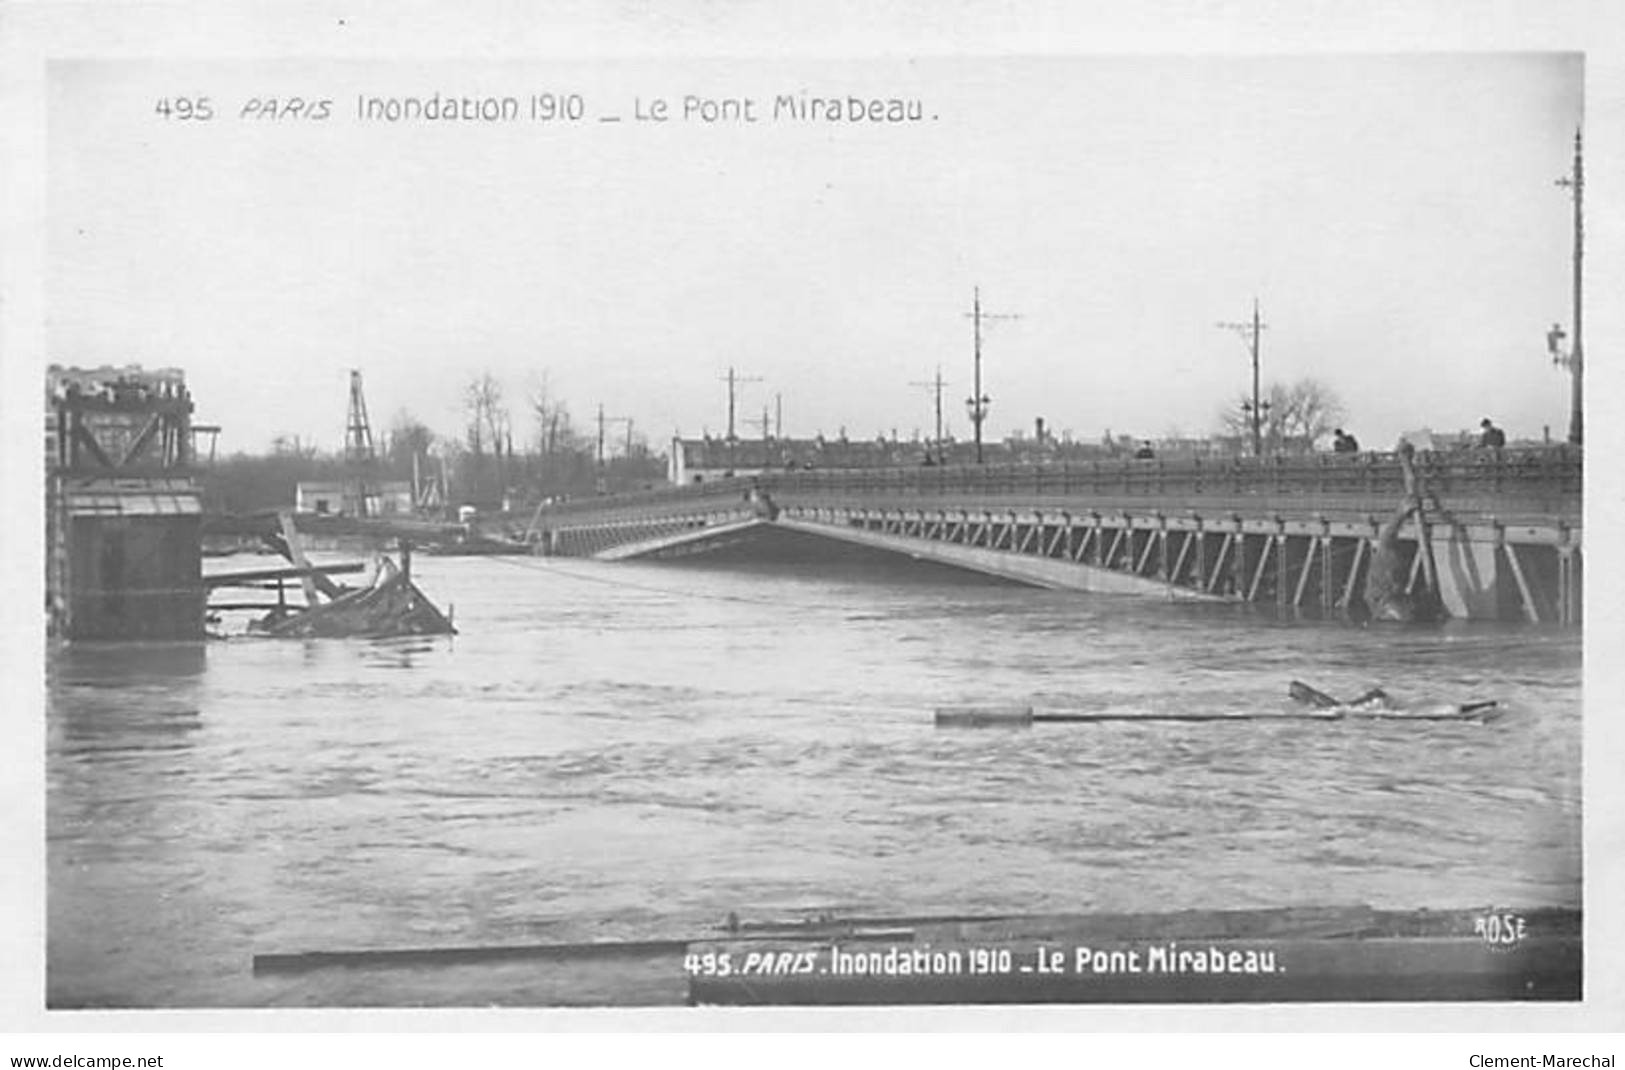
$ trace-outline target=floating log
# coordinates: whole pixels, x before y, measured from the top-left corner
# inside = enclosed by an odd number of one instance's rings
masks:
[[[1032,724],[1034,720],[1034,711],[1032,707],[946,707],[935,710],[935,723],[937,727],[976,727],[995,726],[1024,727]]]
[[[243,602],[211,603],[207,607],[212,611],[262,611],[267,612],[279,610],[285,610],[298,607],[288,607],[285,603]]]
[[[935,710],[935,727],[1026,727],[1036,724],[1059,723],[1152,723],[1165,722],[1202,723],[1235,721],[1333,719],[1334,715],[1303,713],[1250,713],[1222,714],[1132,713],[1038,712],[1029,707],[948,707]]]

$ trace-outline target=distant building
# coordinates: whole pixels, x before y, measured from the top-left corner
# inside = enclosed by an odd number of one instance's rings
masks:
[[[927,446],[922,442],[881,439],[867,440],[829,439],[819,436],[812,439],[775,438],[732,441],[721,438],[683,439],[674,437],[668,459],[668,480],[677,485],[708,482],[723,478],[757,475],[769,471],[915,466],[924,462]]]
[[[341,516],[362,516],[354,482],[336,481],[309,481],[297,483],[295,508],[297,512]],[[409,481],[385,481],[367,484],[366,516],[410,515],[414,508],[412,488]]]

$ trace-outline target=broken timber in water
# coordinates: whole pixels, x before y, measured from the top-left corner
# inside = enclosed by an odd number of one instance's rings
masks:
[[[1030,706],[960,706],[936,708],[933,721],[937,728],[1025,728],[1037,724],[1064,723],[1209,723],[1361,719],[1368,720],[1451,721],[1487,721],[1500,713],[1497,700],[1475,700],[1462,703],[1408,708],[1397,705],[1382,689],[1372,689],[1353,701],[1341,701],[1298,681],[1291,681],[1288,696],[1305,708],[1296,710],[1228,713],[1104,712],[1063,711],[1041,712]]]
[[[270,621],[258,623],[253,629],[256,633],[273,637],[332,638],[338,637],[383,638],[410,635],[456,634],[453,625],[411,581],[406,573],[383,558],[378,579],[370,588],[346,592],[325,603],[318,603],[287,615],[273,613]]]
[[[1450,705],[1408,708],[1396,703],[1382,688],[1372,688],[1353,700],[1339,700],[1296,679],[1289,684],[1288,695],[1298,703],[1326,712],[1332,716],[1427,720],[1489,719],[1499,708],[1498,700],[1474,700]]]
[[[279,532],[262,532],[262,537],[290,561],[292,567],[254,570],[208,577],[205,582],[211,588],[273,586],[279,598],[275,604],[243,604],[215,605],[215,609],[267,609],[265,616],[250,623],[250,632],[260,636],[304,638],[386,638],[411,635],[456,634],[453,624],[410,579],[411,542],[399,536],[400,566],[380,557],[377,575],[367,588],[349,589],[332,581],[331,576],[364,571],[362,564],[314,565],[307,559],[293,517],[285,512],[278,517]],[[286,604],[284,580],[297,579],[303,588],[306,603],[301,607]]]

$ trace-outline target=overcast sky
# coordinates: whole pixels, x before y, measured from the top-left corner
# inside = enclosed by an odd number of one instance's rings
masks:
[[[932,399],[916,385],[942,366],[952,430],[968,436],[974,285],[989,311],[1021,314],[986,330],[984,388],[992,397],[991,437],[1045,421],[1078,437],[1208,433],[1251,376],[1243,339],[1215,325],[1264,309],[1264,381],[1317,377],[1344,398],[1350,428],[1372,447],[1417,428],[1461,429],[1491,415],[1514,436],[1567,433],[1568,381],[1545,357],[1545,329],[1570,319],[1571,202],[1553,180],[1568,172],[1582,108],[1582,61],[1570,55],[1127,58],[565,64],[65,64],[52,68],[49,113],[48,347],[52,361],[80,365],[134,363],[185,368],[203,421],[223,425],[222,450],[259,450],[284,433],[334,449],[342,444],[349,368],[361,368],[376,430],[405,409],[443,433],[460,428],[462,386],[487,369],[503,383],[515,411],[515,440],[532,435],[524,397],[543,376],[584,425],[602,404],[652,440],[726,429],[728,366],[757,380],[741,388],[741,423],[781,395],[787,435],[929,431]],[[510,95],[579,92],[585,116],[575,123],[358,123],[355,96]],[[897,125],[771,121],[775,95],[918,99],[926,119]],[[249,98],[331,98],[326,122],[239,120]],[[687,94],[756,99],[756,124],[682,122]],[[161,119],[154,105],[181,92],[211,97],[211,123]],[[658,97],[679,116],[665,125],[634,121]]]

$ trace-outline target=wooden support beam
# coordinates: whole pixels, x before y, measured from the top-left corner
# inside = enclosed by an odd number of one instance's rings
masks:
[[[1070,555],[1073,562],[1082,562],[1087,555],[1099,529],[1095,527],[1084,527],[1083,535],[1074,551]]]
[[[1134,571],[1136,575],[1143,575],[1156,542],[1156,531],[1147,532],[1144,548],[1140,555],[1138,562],[1134,564]]]
[[[1205,591],[1211,593],[1214,589],[1225,568],[1227,556],[1231,553],[1232,543],[1236,536],[1233,532],[1226,532],[1220,546],[1218,554],[1214,561],[1212,570],[1205,582]]]
[[[1423,575],[1423,555],[1419,546],[1416,553],[1412,559],[1412,564],[1406,586],[1406,594],[1414,594],[1418,581]]]
[[[1199,532],[1195,534],[1186,534],[1183,540],[1171,572],[1167,578],[1170,583],[1179,583],[1179,578],[1193,541],[1200,538]]]
[[[1273,537],[1277,545],[1275,588],[1275,600],[1278,607],[1286,607],[1289,603],[1289,591],[1291,586],[1290,573],[1290,537],[1282,533]]]
[[[202,581],[205,588],[252,586],[262,581],[277,580],[285,578],[302,578],[315,574],[328,575],[361,573],[367,567],[361,563],[340,564],[270,569],[259,569],[228,573],[218,573],[204,576]]]
[[[1343,604],[1345,608],[1352,605],[1359,582],[1361,573],[1369,543],[1368,539],[1362,537],[1356,541],[1354,553],[1343,594]]]
[[[318,571],[304,555],[304,548],[299,541],[299,533],[294,528],[294,515],[285,511],[277,515],[283,527],[283,541],[288,547],[288,558],[307,573],[298,578],[306,596],[306,605],[315,605],[317,589],[329,598],[335,598],[344,593],[343,589]]]
[[[82,413],[73,419],[71,436],[73,441],[90,452],[98,464],[105,468],[112,469],[118,467],[108,456],[94,436],[84,425]],[[80,464],[76,452],[72,462],[76,468]]]
[[[1540,623],[1540,612],[1523,570],[1514,543],[1508,542],[1502,545],[1521,597],[1522,606],[1526,620],[1532,623]]]
[[[148,419],[140,431],[129,444],[118,463],[118,467],[126,467],[140,455],[164,421],[163,414],[154,412]]]
[[[1321,575],[1319,607],[1324,612],[1330,612],[1333,608],[1333,594],[1335,587],[1334,542],[1331,536],[1327,535],[1319,537]]]
[[[1247,592],[1246,599],[1249,603],[1256,601],[1258,591],[1261,585],[1262,577],[1269,563],[1272,551],[1275,547],[1277,536],[1268,536],[1263,538],[1263,546],[1255,572]]]
[[[1114,537],[1104,559],[1103,567],[1110,568],[1115,568],[1119,547],[1128,529],[1124,528],[1117,528]]]
[[[1300,574],[1292,603],[1294,607],[1301,607],[1308,582],[1315,563],[1319,540],[1311,537],[1308,541],[1307,551]]]

